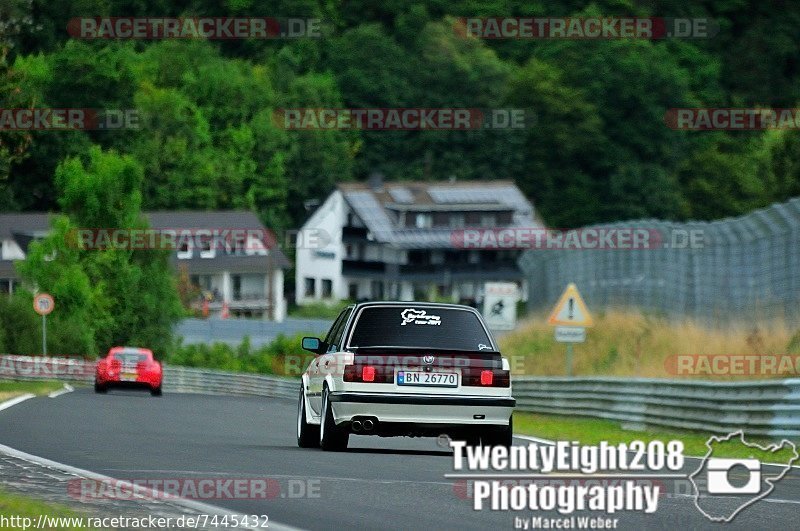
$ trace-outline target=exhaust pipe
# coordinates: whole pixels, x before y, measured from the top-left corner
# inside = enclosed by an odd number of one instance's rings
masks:
[[[356,420],[352,422],[352,430],[355,432],[360,432],[362,429],[362,423],[360,420]]]
[[[365,431],[371,431],[374,427],[374,423],[371,419],[367,419],[363,421],[363,427]]]

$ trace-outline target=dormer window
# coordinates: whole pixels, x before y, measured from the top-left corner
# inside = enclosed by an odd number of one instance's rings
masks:
[[[421,229],[427,229],[433,227],[433,216],[429,213],[416,213],[415,224],[416,228]]]

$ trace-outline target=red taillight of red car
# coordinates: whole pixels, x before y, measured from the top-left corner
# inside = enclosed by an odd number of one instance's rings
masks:
[[[510,371],[499,369],[482,369],[479,371],[469,371],[462,376],[462,386],[502,387],[510,387]]]
[[[348,382],[381,383],[391,383],[393,380],[393,371],[389,368],[370,365],[345,365],[343,373],[343,381]]]

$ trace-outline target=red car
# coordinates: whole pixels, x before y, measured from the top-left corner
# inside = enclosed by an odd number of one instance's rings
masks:
[[[105,358],[100,358],[97,363],[94,388],[96,393],[105,393],[110,386],[123,387],[147,387],[153,396],[160,396],[162,392],[162,368],[160,362],[154,359],[152,351],[148,349],[132,347],[112,347]]]

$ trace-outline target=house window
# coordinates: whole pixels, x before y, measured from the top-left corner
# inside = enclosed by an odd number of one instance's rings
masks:
[[[233,300],[237,300],[237,301],[242,299],[242,279],[240,275],[232,275],[231,280],[232,280],[233,296]]]
[[[216,249],[215,248],[215,243],[211,237],[207,238],[203,238],[200,243],[200,254],[201,258],[214,258]]]
[[[452,228],[463,228],[465,225],[465,217],[463,213],[452,213],[449,218],[449,226]]]
[[[192,242],[187,239],[181,242],[178,250],[177,257],[179,259],[188,259],[192,258]]]
[[[431,214],[427,213],[416,213],[416,228],[422,229],[431,228],[433,224],[433,219]]]
[[[481,215],[481,227],[494,227],[496,224],[496,218],[494,213],[485,213]]]
[[[371,300],[382,300],[384,297],[383,283],[380,281],[372,281],[371,286]]]
[[[327,299],[332,297],[332,279],[322,279],[321,281],[322,293],[322,297]]]
[[[311,297],[311,298],[315,297],[316,285],[315,278],[305,277],[304,280],[304,296],[307,297]]]
[[[348,287],[348,297],[349,299],[354,301],[358,299],[358,284],[354,283],[350,283]]]

